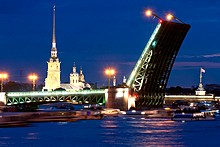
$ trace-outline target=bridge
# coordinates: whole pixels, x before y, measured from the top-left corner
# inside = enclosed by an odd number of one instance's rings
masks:
[[[132,72],[127,82],[128,86],[133,88],[138,94],[138,98],[136,101],[136,107],[158,107],[162,106],[165,96],[165,91],[169,76],[174,63],[176,57],[183,41],[186,35],[190,28],[190,25],[183,23],[179,23],[161,20],[157,25],[146,46],[143,51]]]
[[[162,20],[158,23],[155,29],[142,53],[134,68],[129,77],[127,82],[127,86],[135,91],[138,95],[136,101],[136,106],[140,108],[141,107],[158,107],[162,106],[165,96],[165,90],[172,67],[181,45],[187,33],[190,28],[190,25],[183,23],[179,23],[167,21]],[[104,89],[100,90],[87,90],[70,92],[66,91],[38,92],[16,92],[0,93],[0,101],[4,102],[7,105],[12,105],[28,103],[38,103],[60,101],[67,101],[85,103],[105,103],[108,95],[104,94],[109,91]]]
[[[33,92],[13,92],[3,93],[5,92],[0,93],[0,101],[4,102],[7,105],[27,104],[30,103],[46,103],[50,102],[67,101],[80,103],[99,104],[105,104],[105,89],[101,89],[97,90],[86,90],[69,92],[67,91],[52,91],[48,92],[44,91],[43,92],[39,91]]]

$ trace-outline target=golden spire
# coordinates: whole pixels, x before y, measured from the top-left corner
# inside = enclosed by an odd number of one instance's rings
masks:
[[[53,25],[52,40],[52,45],[51,54],[51,58],[57,58],[57,52],[56,43],[56,39],[55,30],[56,32],[55,23],[56,23],[55,20],[55,9],[56,11],[55,6],[54,4],[53,9]]]
[[[56,41],[55,28],[55,14],[56,8],[55,10],[55,6],[54,4],[53,11],[53,32],[52,36],[53,34],[52,39],[52,47],[55,48],[56,48]]]

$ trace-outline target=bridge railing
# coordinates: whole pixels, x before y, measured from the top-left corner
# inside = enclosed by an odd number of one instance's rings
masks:
[[[97,90],[89,90],[73,91],[41,91],[25,92],[10,92],[6,93],[6,97],[13,97],[28,96],[44,96],[59,95],[68,95],[83,94],[87,95],[88,94],[103,94],[105,93],[105,89],[99,89]]]
[[[6,105],[14,105],[28,103],[43,103],[48,102],[63,101],[67,101],[83,103],[97,103],[95,104],[101,103],[105,103],[105,89],[100,89],[96,90],[92,90],[72,91],[52,91],[48,92],[46,91],[22,92],[11,92],[5,93],[5,99],[4,101]]]

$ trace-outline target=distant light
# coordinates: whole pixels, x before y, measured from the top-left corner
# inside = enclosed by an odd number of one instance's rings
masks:
[[[84,108],[89,108],[89,106],[84,106]]]
[[[143,115],[146,113],[143,111],[140,113]]]
[[[3,79],[7,79],[8,78],[8,74],[6,73],[0,73],[0,78]]]
[[[146,16],[152,16],[152,11],[150,10],[146,10],[145,13]]]
[[[172,110],[168,107],[165,107],[167,108],[163,108],[166,110]]]
[[[167,14],[166,19],[169,21],[173,19],[175,17],[171,14]]]
[[[126,114],[126,112],[125,111],[121,111],[121,114]]]
[[[105,70],[105,74],[108,75],[114,75],[115,74],[115,70],[111,68],[109,68]]]
[[[158,21],[161,23],[164,21],[161,19]]]
[[[38,77],[36,74],[31,74],[31,76],[30,74],[28,78],[31,80],[35,80],[39,78]]]

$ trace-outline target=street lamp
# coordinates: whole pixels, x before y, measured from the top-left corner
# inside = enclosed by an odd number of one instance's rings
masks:
[[[1,85],[1,92],[3,92],[3,86],[4,80],[8,78],[8,74],[6,73],[0,73]]]
[[[145,9],[145,14],[148,18],[149,17],[153,16],[155,19],[155,17],[159,19],[160,23],[162,20],[159,16],[154,13],[153,12],[152,10],[148,9],[146,11]]]
[[[115,70],[113,68],[109,68],[105,70],[105,74],[108,76],[108,90],[110,87],[110,77],[114,75],[115,75]]]
[[[28,77],[32,82],[32,90],[35,91],[36,83],[37,78],[38,80],[38,76],[37,75],[33,73],[34,74],[29,75],[29,77]]]
[[[174,19],[179,22],[184,24],[185,23],[173,15],[169,13],[169,14],[166,15],[166,19],[169,21],[172,21],[170,20]]]

